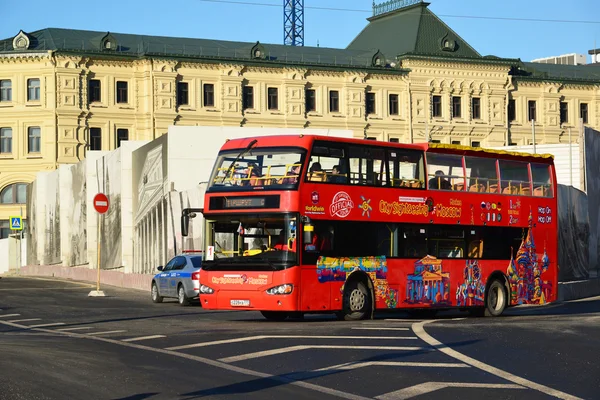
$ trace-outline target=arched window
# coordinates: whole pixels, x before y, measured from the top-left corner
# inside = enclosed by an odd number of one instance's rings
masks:
[[[7,186],[3,188],[0,192],[0,204],[25,204],[27,197],[27,183],[16,183]]]

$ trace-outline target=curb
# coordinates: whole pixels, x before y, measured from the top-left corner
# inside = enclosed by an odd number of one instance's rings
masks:
[[[558,287],[558,293],[557,302],[561,302],[585,298],[592,297],[600,295],[600,278],[586,280],[569,282],[559,282]]]

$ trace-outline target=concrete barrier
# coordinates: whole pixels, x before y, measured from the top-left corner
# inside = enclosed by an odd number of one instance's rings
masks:
[[[86,266],[71,267],[67,267],[60,265],[29,265],[21,268],[16,275],[29,276],[38,276],[62,278],[93,283],[97,282],[97,270]],[[150,291],[151,283],[153,275],[149,274],[142,274],[126,273],[116,270],[101,270],[100,277],[101,286],[103,284],[119,287],[136,289]]]
[[[590,297],[599,296],[600,294],[600,278],[586,280],[569,282],[560,282],[558,289],[558,301],[566,301]]]

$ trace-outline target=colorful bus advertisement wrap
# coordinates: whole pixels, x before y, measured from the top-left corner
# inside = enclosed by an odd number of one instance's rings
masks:
[[[366,273],[374,284],[375,298],[376,302],[382,301],[386,303],[387,308],[397,308],[398,291],[389,287],[387,276],[387,262],[385,256],[373,256],[371,257],[344,257],[340,258],[332,257],[320,257],[317,261],[317,273],[319,282],[324,283],[334,281],[339,281],[346,282],[349,276],[353,273],[358,271],[362,271]],[[339,292],[343,293],[344,286],[342,286]]]

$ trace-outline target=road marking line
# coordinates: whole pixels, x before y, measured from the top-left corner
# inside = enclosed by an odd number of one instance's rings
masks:
[[[440,342],[425,332],[424,325],[436,321],[425,321],[413,324],[412,329],[419,338],[443,353],[451,357],[484,371],[520,385],[527,387],[558,398],[566,400],[582,400],[577,397],[528,380],[487,364],[465,355],[455,350]]]
[[[261,351],[218,359],[222,362],[229,363],[251,359],[269,356],[308,349],[342,349],[365,350],[385,350],[408,351],[433,351],[433,349],[420,347],[388,346],[354,346],[332,345],[297,345],[288,347],[263,351]]]
[[[260,372],[232,365],[206,358],[164,349],[157,348],[134,343],[123,342],[119,340],[94,336],[70,332],[57,332],[57,330],[43,329],[34,329],[37,331],[54,334],[58,333],[67,337],[99,341],[116,345],[160,354],[167,355],[201,363],[210,366],[258,378],[271,380],[280,383],[311,390],[349,400],[372,400],[369,398],[314,384],[302,381],[300,378],[296,380],[290,377],[274,375]],[[12,326],[18,328],[24,328],[24,326],[0,321],[0,324]]]
[[[427,382],[399,390],[375,397],[375,399],[382,400],[403,400],[429,393],[442,389],[450,387],[459,388],[473,388],[496,389],[526,389],[525,387],[513,384],[492,384],[470,383],[438,382]]]
[[[398,362],[376,361],[369,362],[360,362],[346,363],[323,368],[314,371],[343,370],[352,370],[360,368],[375,366],[417,367],[436,368],[472,368],[468,365],[463,363],[444,363],[422,362]]]
[[[125,339],[121,340],[125,342],[130,342],[146,340],[154,339],[159,338],[163,338],[167,336],[163,335],[153,335],[151,336],[138,337],[134,338]]]
[[[411,329],[409,328],[395,328],[375,327],[354,327],[351,329],[356,330],[374,330],[381,331],[379,330],[398,331],[408,331]]]
[[[413,323],[422,321],[423,320],[407,319],[393,319],[389,318],[391,319],[384,319],[384,321],[398,322]]]
[[[257,340],[270,339],[333,339],[337,340],[342,339],[373,340],[417,340],[417,337],[412,336],[388,337],[355,336],[313,336],[291,335],[259,335],[257,336],[253,336],[240,338],[221,340],[209,342],[204,342],[186,345],[177,346],[165,348],[167,350],[178,350],[209,346]]]
[[[91,329],[94,327],[75,327],[71,328],[66,328],[56,329],[56,331],[67,331],[84,330]]]
[[[10,322],[13,323],[22,322],[35,321],[39,321],[42,319],[40,318],[29,318],[31,319],[26,319],[10,320],[6,322]]]
[[[17,316],[19,316],[22,314],[6,314],[4,315],[0,315],[0,318],[5,318]]]
[[[36,328],[47,327],[56,326],[65,325],[65,323],[59,322],[55,323],[41,324],[27,326],[27,328]]]
[[[105,334],[122,333],[127,331],[125,330],[116,330],[112,331],[105,331],[88,333],[84,333],[84,335],[101,335]]]

